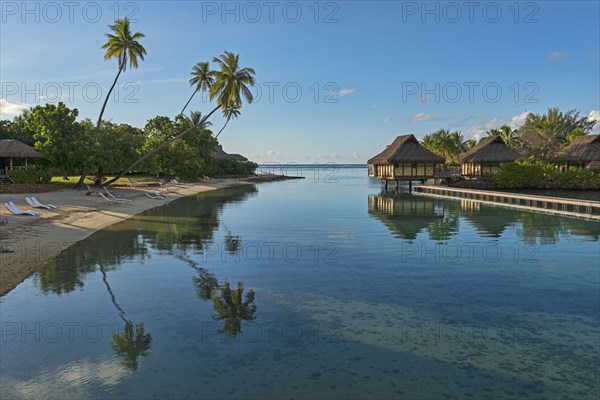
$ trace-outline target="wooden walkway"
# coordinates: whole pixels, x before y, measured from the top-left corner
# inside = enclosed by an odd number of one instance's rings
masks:
[[[596,220],[600,221],[600,201],[585,200],[534,195],[500,192],[447,187],[439,186],[428,186],[420,185],[413,188],[416,193],[438,197],[457,199],[466,199],[477,202],[507,207],[567,216]]]

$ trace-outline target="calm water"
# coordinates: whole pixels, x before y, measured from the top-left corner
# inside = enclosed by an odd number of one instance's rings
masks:
[[[181,199],[99,232],[79,243],[0,300],[1,323],[0,384],[1,398],[103,398],[384,399],[553,398],[596,399],[599,391],[599,294],[600,223],[404,194],[382,194],[379,183],[367,180],[365,168],[330,171],[302,171],[309,179],[227,189]]]

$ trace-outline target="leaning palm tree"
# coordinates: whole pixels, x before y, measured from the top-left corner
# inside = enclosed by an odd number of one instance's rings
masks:
[[[107,33],[106,36],[108,40],[101,48],[106,50],[103,60],[109,60],[114,58],[118,58],[118,72],[108,92],[101,109],[94,132],[93,143],[96,143],[99,132],[101,121],[111,94],[118,81],[120,74],[126,70],[128,63],[131,69],[138,69],[138,59],[143,61],[146,54],[146,50],[138,41],[146,36],[139,32],[132,33],[130,29],[130,22],[127,17],[123,19],[117,19],[113,25],[108,25],[113,33]],[[84,170],[76,186],[81,186],[88,172]]]
[[[193,68],[192,73],[192,77],[189,81],[190,86],[195,86],[195,89],[191,96],[182,109],[181,114],[183,114],[185,110],[195,95],[199,90],[208,91],[213,83],[215,78],[213,77],[209,67],[209,62],[198,62]]]
[[[196,124],[161,144],[141,157],[104,185],[108,185],[116,181],[147,158],[161,150],[173,142],[183,137],[191,131],[207,121],[210,116],[220,109],[225,110],[229,107],[233,106],[239,109],[242,107],[242,97],[249,103],[253,102],[253,97],[249,87],[255,84],[254,76],[256,72],[251,68],[240,68],[239,63],[239,55],[227,51],[218,58],[216,57],[212,60],[219,65],[220,69],[212,73],[216,81],[210,86],[210,100],[217,99],[217,106],[205,116]]]
[[[226,117],[226,121],[222,128],[221,129],[215,137],[215,138],[219,138],[218,137],[225,128],[231,119],[235,119],[235,118],[239,117],[240,113],[239,109],[234,107],[227,107],[223,112],[224,117]]]

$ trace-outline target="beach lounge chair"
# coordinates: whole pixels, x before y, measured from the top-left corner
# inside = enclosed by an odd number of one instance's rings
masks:
[[[166,197],[163,197],[159,195],[154,195],[149,193],[145,193],[147,197],[151,198],[152,199],[159,199],[161,200],[165,198]]]
[[[31,210],[23,210],[18,207],[12,202],[7,202],[9,203],[4,203],[5,207],[12,213],[16,215],[23,215],[38,216],[40,215],[36,212]]]
[[[50,210],[56,209],[57,207],[51,204],[44,204],[40,202],[34,197],[30,197],[26,197],[25,199],[27,203],[31,206],[35,208],[42,208]]]
[[[100,193],[101,195],[104,194],[109,198],[113,199],[118,202],[132,202],[132,200],[123,198],[122,196],[115,195],[109,191],[105,186],[104,189],[104,193]]]
[[[43,203],[39,201],[36,197],[32,196],[31,195],[31,200],[35,203],[40,206],[47,207],[49,207],[53,209],[59,208],[57,206],[47,203]]]
[[[134,179],[128,178],[127,178],[129,182],[129,186],[132,187],[147,187],[148,185],[148,184],[133,180]]]
[[[88,185],[86,183],[86,186],[88,190],[89,191],[85,194],[88,195],[97,195],[95,196],[99,195],[99,192],[95,190]]]
[[[111,204],[116,204],[114,203],[122,204],[126,204],[131,203],[131,200],[127,199],[119,198],[112,198],[105,194],[100,192],[99,195],[106,203]]]
[[[168,197],[168,196],[161,193],[155,190],[154,189],[151,193],[155,196],[159,197],[164,199]]]

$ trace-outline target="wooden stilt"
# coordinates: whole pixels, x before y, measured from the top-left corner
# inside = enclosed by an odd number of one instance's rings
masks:
[[[412,182],[413,181],[409,180],[409,193],[412,193]]]

